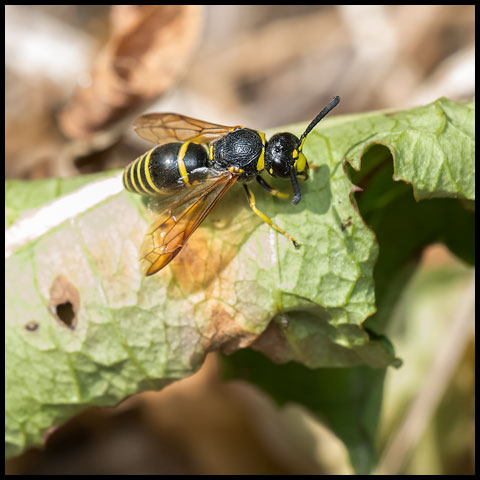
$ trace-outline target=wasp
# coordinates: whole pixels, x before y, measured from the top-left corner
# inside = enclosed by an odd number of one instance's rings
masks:
[[[309,166],[306,157],[302,152],[306,137],[313,129],[339,102],[340,98],[336,96],[310,123],[300,138],[288,132],[275,134],[267,141],[263,132],[239,126],[230,127],[203,121],[179,114],[169,113],[153,113],[140,116],[134,123],[136,134],[158,145],[132,162],[125,168],[123,176],[124,187],[131,192],[151,197],[159,215],[147,231],[140,249],[140,262],[145,276],[151,275],[162,269],[177,256],[189,238],[229,189],[238,182],[242,183],[252,210],[271,227],[289,239],[296,249],[300,247],[297,241],[257,208],[254,195],[247,184],[254,179],[269,193],[280,198],[289,198],[289,195],[272,188],[260,174],[265,170],[273,177],[290,179],[293,189],[292,204],[297,205],[301,199],[301,191],[297,178],[308,179]]]

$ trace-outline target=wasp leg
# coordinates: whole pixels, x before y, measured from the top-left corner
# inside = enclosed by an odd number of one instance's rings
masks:
[[[249,201],[250,206],[256,215],[257,215],[266,223],[275,230],[288,238],[293,243],[294,247],[298,249],[300,246],[292,236],[291,236],[285,231],[272,222],[272,220],[257,208],[256,205],[255,198],[253,194],[246,184],[243,184]]]
[[[256,178],[257,182],[266,190],[272,195],[283,199],[289,199],[291,194],[282,192],[273,188],[259,175],[257,175]]]

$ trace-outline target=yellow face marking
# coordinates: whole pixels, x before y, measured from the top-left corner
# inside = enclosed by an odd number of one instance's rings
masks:
[[[229,165],[229,170],[233,173],[240,174],[244,172],[244,170],[236,167],[230,166]]]
[[[212,162],[213,160],[213,146],[212,144],[209,148],[209,157]]]
[[[256,167],[259,172],[263,170],[264,168],[265,145],[266,142],[264,133],[258,131],[257,133],[259,134],[262,140],[262,151],[257,162],[257,166]]]
[[[185,184],[185,185],[189,186],[190,184],[185,164],[183,160],[187,151],[188,147],[191,142],[185,142],[181,147],[178,153],[177,160],[179,171]]]
[[[302,153],[301,152],[298,159],[295,163],[295,168],[297,172],[302,172],[305,170],[307,162],[305,155]]]
[[[156,147],[155,148],[149,151],[145,159],[144,169],[146,178],[149,185],[153,190],[159,193],[163,193],[161,190],[156,187],[152,180],[149,169],[149,163],[151,155],[151,154]]]

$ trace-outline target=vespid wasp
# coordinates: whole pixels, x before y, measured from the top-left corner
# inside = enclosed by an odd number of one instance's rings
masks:
[[[273,177],[290,178],[293,188],[292,204],[297,205],[302,197],[297,177],[308,179],[309,164],[302,151],[306,137],[322,118],[328,114],[340,101],[337,95],[310,123],[300,138],[288,132],[273,135],[267,143],[263,132],[239,126],[230,127],[202,121],[190,117],[171,113],[143,115],[134,122],[136,134],[158,145],[126,166],[123,177],[124,186],[128,191],[159,199],[167,205],[150,227],[140,248],[140,261],[145,275],[152,275],[166,266],[181,250],[189,238],[227,191],[238,181],[243,183],[251,209],[271,227],[291,240],[296,249],[300,247],[295,239],[277,225],[256,207],[255,198],[247,183],[256,178],[259,184],[271,194],[283,198],[289,196],[271,187],[260,175],[264,169]]]

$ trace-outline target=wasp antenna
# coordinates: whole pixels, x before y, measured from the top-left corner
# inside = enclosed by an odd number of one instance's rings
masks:
[[[294,196],[292,200],[292,205],[296,205],[300,202],[301,198],[301,190],[298,183],[295,170],[296,169],[292,168],[290,170],[290,175],[293,188],[294,192]]]
[[[300,138],[299,147],[300,152],[304,144],[303,143],[305,138],[311,131],[331,110],[337,106],[340,101],[340,96],[335,96],[329,104],[316,116],[308,126],[305,131]]]

